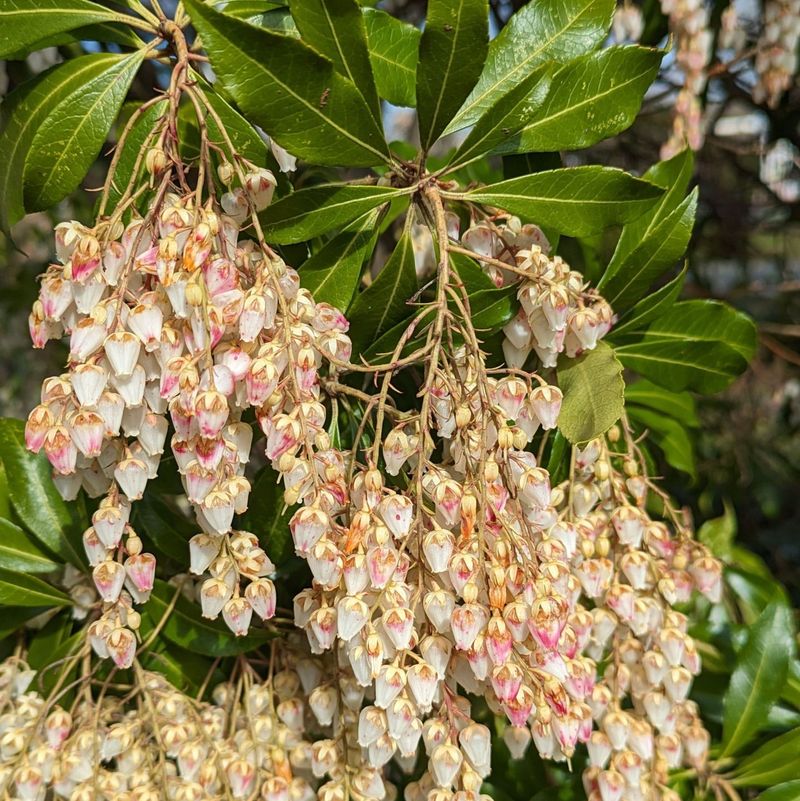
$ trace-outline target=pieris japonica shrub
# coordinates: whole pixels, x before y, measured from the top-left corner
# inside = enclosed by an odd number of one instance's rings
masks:
[[[541,781],[595,801],[669,799],[762,786],[734,757],[755,738],[787,683],[793,640],[789,610],[780,598],[748,603],[754,631],[730,668],[714,634],[738,620],[722,576],[733,551],[724,519],[696,538],[690,517],[660,485],[657,464],[676,461],[676,443],[648,436],[648,415],[680,416],[693,391],[717,392],[745,368],[756,342],[751,321],[722,303],[678,300],[685,270],[678,271],[696,213],[690,150],[681,150],[640,177],[558,156],[613,135],[631,123],[664,54],[634,45],[603,48],[614,8],[607,3],[531,2],[489,43],[487,4],[481,0],[430,0],[424,31],[350,0],[299,0],[290,4],[185,1],[168,17],[159,4],[1,3],[5,55],[40,47],[44,37],[109,38],[117,47],[69,60],[16,89],[4,106],[3,223],[56,203],[81,182],[114,125],[113,147],[92,219],[59,221],[29,320],[33,348],[65,343],[65,370],[46,379],[25,424],[4,420],[0,438],[11,507],[0,529],[0,599],[8,647],[0,671],[0,786],[7,799],[203,799],[460,801],[542,791]],[[383,100],[417,107],[419,146],[387,143],[383,133]],[[693,690],[707,656],[716,674],[732,672],[722,720]],[[144,66],[162,82],[149,97],[124,102]],[[610,252],[592,259],[579,253],[608,244]],[[523,775],[538,785],[505,790]]]

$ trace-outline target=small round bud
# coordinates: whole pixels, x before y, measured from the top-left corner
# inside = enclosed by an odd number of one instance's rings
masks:
[[[163,149],[159,147],[149,148],[145,158],[145,165],[148,172],[153,176],[158,176],[166,169],[168,162],[167,157]]]

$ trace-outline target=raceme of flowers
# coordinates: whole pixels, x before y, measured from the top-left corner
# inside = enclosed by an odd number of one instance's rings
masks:
[[[155,148],[147,154],[147,178],[154,193],[144,217],[101,217],[92,229],[71,221],[56,226],[56,262],[47,269],[29,323],[35,347],[68,336],[68,371],[46,381],[25,429],[28,448],[46,453],[63,497],[74,498],[81,488],[100,501],[84,540],[97,598],[93,603],[82,580],[65,580],[86,623],[86,647],[70,659],[108,658],[135,677],[129,693],[92,695],[91,686],[70,709],[59,705],[61,687],[47,695],[18,654],[0,666],[0,785],[19,798],[189,799],[258,797],[286,801],[392,798],[394,772],[423,770],[404,790],[408,801],[473,801],[490,772],[492,732],[473,712],[476,696],[502,721],[503,737],[515,759],[532,746],[543,758],[566,762],[585,743],[591,763],[584,776],[588,797],[605,801],[667,797],[667,771],[680,765],[702,769],[709,742],[688,691],[701,663],[684,615],[672,608],[698,591],[718,601],[721,569],[676,516],[670,526],[647,515],[646,499],[657,493],[630,438],[618,429],[576,451],[570,476],[557,486],[530,447],[535,435],[556,429],[563,393],[528,367],[592,349],[614,321],[610,306],[550,249],[541,229],[513,218],[472,224],[457,241],[435,191],[428,189],[440,254],[437,297],[460,299],[445,267],[450,246],[474,255],[496,286],[515,286],[521,309],[504,330],[506,367],[489,369],[468,315],[455,316],[439,301],[417,364],[424,374],[419,412],[401,412],[390,403],[392,365],[384,369],[371,444],[361,452],[334,447],[326,430],[328,387],[349,364],[348,322],[337,309],[316,301],[258,233],[256,212],[270,203],[276,182],[270,172],[246,164],[222,165],[219,179],[233,187],[219,199],[184,185],[175,155]],[[131,511],[159,470],[177,469],[197,525],[181,574],[164,577],[238,637],[276,614],[273,566],[255,535],[235,528],[249,501],[254,430],[282,484],[295,552],[306,561],[313,581],[293,599],[294,632],[270,643],[268,663],[239,659],[234,676],[211,691],[211,701],[197,701],[140,667],[140,612],[154,587],[157,560],[131,526]]]
[[[792,85],[798,70],[798,47],[800,43],[800,2],[796,0],[766,0],[754,6],[762,11],[756,20],[743,19],[737,4],[732,0],[721,13],[718,39],[715,44],[711,21],[711,6],[701,0],[661,0],[661,12],[668,17],[670,35],[674,38],[674,61],[680,73],[680,87],[675,96],[671,133],[661,150],[661,159],[668,159],[686,147],[697,150],[702,147],[705,137],[703,114],[703,96],[709,76],[709,69],[716,46],[720,62],[718,67],[722,69],[751,57],[755,80],[752,90],[752,100],[775,109]],[[639,6],[625,0],[615,10],[611,32],[616,42],[639,41],[644,29],[643,15]],[[756,40],[748,42],[748,30],[755,25],[758,21]]]

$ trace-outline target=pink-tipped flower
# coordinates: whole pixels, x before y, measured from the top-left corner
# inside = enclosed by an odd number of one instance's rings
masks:
[[[81,409],[69,418],[69,429],[72,439],[80,453],[89,458],[97,456],[101,453],[104,438],[105,426],[103,418],[96,412],[89,410]]]
[[[54,424],[54,417],[48,406],[40,404],[33,409],[29,415],[26,423],[24,436],[26,448],[37,454],[44,444],[45,439],[48,431]]]
[[[111,334],[105,339],[104,346],[105,353],[115,377],[123,377],[131,375],[137,363],[141,347],[141,341],[133,334],[127,331],[118,331]]]
[[[544,430],[549,430],[556,427],[563,397],[561,390],[556,387],[547,385],[548,386],[540,386],[533,389],[530,397],[533,409]]]
[[[228,585],[222,580],[218,578],[211,578],[203,583],[200,594],[201,608],[203,617],[216,620],[226,603],[231,597],[232,591]]]
[[[65,475],[73,474],[75,470],[78,452],[76,447],[72,440],[66,427],[58,425],[49,429],[44,437],[43,446],[48,459],[56,472]]]
[[[125,570],[122,564],[109,560],[98,564],[93,570],[92,576],[99,595],[106,603],[114,602],[118,599],[123,587],[125,579]]]
[[[263,620],[271,619],[274,615],[276,610],[276,593],[274,585],[271,580],[264,578],[257,578],[248,585],[245,591],[245,597],[251,606],[256,615]]]
[[[226,624],[237,637],[247,635],[249,629],[253,611],[252,607],[247,599],[243,597],[236,597],[226,602],[222,609],[223,618]]]
[[[141,593],[146,593],[151,591],[154,585],[156,564],[156,559],[154,555],[149,553],[141,553],[128,557],[125,561],[124,565],[127,576],[135,588]]]

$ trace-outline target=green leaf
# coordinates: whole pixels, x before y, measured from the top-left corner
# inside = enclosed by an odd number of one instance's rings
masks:
[[[724,504],[724,514],[720,517],[705,521],[697,532],[697,540],[707,546],[715,556],[724,559],[728,559],[737,533],[737,521],[735,512],[731,504],[726,500]]]
[[[536,0],[525,5],[514,15],[490,44],[486,61],[478,81],[456,117],[446,131],[450,133],[474,123],[503,95],[533,72],[540,64],[551,60],[562,63],[595,49],[605,38],[615,6],[614,0]]]
[[[399,196],[403,191],[389,187],[366,185],[325,184],[300,190],[272,204],[260,216],[265,236],[269,241],[280,244],[291,244],[301,242],[346,225],[371,210]]]
[[[159,634],[152,646],[139,657],[143,669],[161,673],[173,686],[196,697],[212,667],[212,661],[208,658],[181,648]],[[144,615],[139,633],[142,639],[146,639],[153,627],[148,616]]]
[[[626,410],[631,420],[648,430],[648,440],[653,442],[661,449],[668,464],[677,469],[688,473],[692,478],[696,478],[696,468],[694,452],[692,441],[683,425],[677,420],[655,411],[630,404],[626,392]]]
[[[21,607],[48,607],[67,606],[72,604],[71,599],[55,587],[36,577],[4,568],[0,568],[0,606],[9,605]]]
[[[151,597],[143,609],[153,625],[158,625],[166,614],[166,621],[161,631],[167,639],[190,652],[213,657],[231,656],[246,652],[258,647],[271,638],[272,634],[254,622],[249,634],[243,637],[234,636],[230,629],[220,620],[208,620],[202,617],[200,605],[190,602],[180,593],[172,610],[168,611],[169,607],[179,589],[157,578]]]
[[[365,8],[363,13],[370,58],[378,94],[391,103],[400,106],[414,106],[416,102],[415,87],[421,32],[413,26],[377,9]]]
[[[47,573],[57,568],[58,564],[48,557],[31,539],[23,530],[7,519],[0,518],[0,568],[29,573]]]
[[[466,200],[495,206],[541,226],[554,228],[561,233],[573,236],[586,236],[602,230],[612,224],[626,222],[644,213],[663,192],[660,188],[617,169],[597,166],[582,166],[547,171],[511,179],[492,185],[478,188],[466,193]]]
[[[113,209],[124,193],[133,174],[139,152],[164,113],[169,102],[165,99],[156,103],[140,115],[131,128],[124,143],[111,184],[108,197],[108,208]],[[139,173],[144,169],[143,163],[139,165]]]
[[[800,780],[781,783],[769,788],[757,796],[753,801],[800,801]]]
[[[678,303],[640,334],[641,338],[637,341],[616,346],[616,351],[623,365],[658,384],[674,390],[690,389],[703,393],[713,393],[722,390],[744,371],[756,348],[756,330],[751,318],[723,303],[715,301],[693,300]]]
[[[0,164],[0,197],[4,198],[0,206],[0,229],[8,233],[11,227],[25,215],[23,195],[25,164],[30,153],[35,134],[50,113],[62,99],[103,73],[121,60],[122,56],[111,54],[94,54],[71,59],[24,83],[7,97],[0,108],[0,150],[3,154]]]
[[[94,24],[80,27],[38,39],[20,50],[7,56],[7,60],[23,60],[29,53],[48,48],[90,42],[113,43],[137,49],[145,45],[144,41],[129,27],[124,23],[111,22]]]
[[[553,68],[550,63],[541,66],[502,96],[492,106],[477,122],[453,156],[454,170],[493,150],[516,135],[543,101],[551,84]]]
[[[641,331],[646,325],[664,314],[674,305],[682,290],[688,267],[685,263],[679,274],[662,287],[646,296],[624,315],[621,323],[617,324],[611,331],[610,338],[613,342],[624,341],[626,335],[632,332]]]
[[[90,24],[115,20],[119,16],[112,11],[88,0],[3,0],[0,4],[0,59],[6,59],[13,55],[29,50],[32,45],[47,37]]]
[[[657,225],[627,257],[612,270],[607,270],[597,288],[615,310],[628,308],[645,294],[654,281],[666,270],[674,265],[685,253],[692,231],[696,211],[698,191],[696,187],[689,196]]]
[[[734,786],[771,787],[787,781],[800,779],[800,727],[768,741],[754,752],[745,756],[735,767],[731,781]],[[798,788],[798,797],[800,797],[800,781],[796,781]]]
[[[785,604],[770,603],[750,630],[747,642],[737,656],[737,662],[724,701],[723,733],[721,757],[729,756],[741,750],[758,732],[763,725],[768,712],[779,697],[788,674],[789,663],[794,651],[794,629],[791,610]]]
[[[0,642],[7,645],[9,642],[9,636],[18,632],[30,621],[47,611],[53,607],[33,606],[6,606],[4,604],[1,608],[2,612],[2,622],[0,622]]]
[[[144,51],[139,51],[119,59],[105,70],[59,101],[37,129],[26,161],[24,173],[24,201],[27,212],[49,208],[74,190],[82,181],[101,149],[126,96],[129,87],[143,59]]]
[[[299,272],[301,285],[312,293],[316,302],[327,302],[344,312],[350,305],[360,283],[362,268],[373,252],[377,235],[376,229],[381,210],[374,210],[366,214],[358,224],[334,237],[304,263]]]
[[[674,392],[642,379],[641,379],[626,385],[625,396],[626,404],[636,404],[650,408],[664,415],[670,416],[679,421],[685,426],[698,428],[700,424],[697,414],[695,400],[689,392]]]
[[[417,279],[414,254],[410,232],[407,227],[391,255],[383,266],[376,278],[364,291],[357,295],[347,311],[347,317],[350,323],[350,335],[355,352],[360,352],[369,342],[374,341],[390,328],[408,316],[410,309],[408,301],[417,290]]]
[[[241,527],[257,536],[261,545],[276,566],[280,567],[292,553],[293,547],[289,526],[292,510],[286,509],[279,474],[267,465],[256,477],[251,495],[249,508],[240,520]]]
[[[567,440],[574,445],[584,443],[604,433],[619,419],[623,411],[625,386],[622,376],[622,366],[617,359],[613,349],[604,342],[599,342],[596,348],[573,359],[558,359],[558,382],[564,396],[558,422],[558,428]]]
[[[35,670],[40,671],[52,663],[54,655],[59,652],[72,635],[73,617],[67,609],[60,612],[32,637],[28,651],[27,660],[30,667]]]
[[[622,231],[608,269],[609,273],[613,274],[617,268],[640,243],[649,238],[656,226],[682,202],[686,193],[686,189],[693,174],[694,164],[693,152],[687,148],[668,160],[656,164],[644,173],[643,178],[666,190],[659,200],[643,215],[627,223]]]
[[[355,0],[290,0],[291,13],[303,39],[313,48],[332,61],[337,70],[348,78],[361,93],[379,125],[381,121],[381,109],[372,72],[364,22],[360,7]]]
[[[147,491],[143,498],[132,506],[132,526],[144,539],[147,544],[180,564],[185,563],[189,553],[188,539],[198,533],[198,529],[165,498],[153,492]]]
[[[257,165],[265,165],[269,158],[269,148],[265,142],[253,126],[235,109],[209,85],[205,81],[198,73],[192,71],[193,78],[201,82],[205,96],[209,104],[219,117],[227,134],[238,153]],[[224,138],[215,119],[210,114],[205,117],[209,137],[212,142],[223,144]]]
[[[217,12],[199,0],[186,0],[185,5],[209,55],[212,65],[239,107],[282,146],[298,157],[323,165],[372,166],[390,159],[381,128],[361,94],[351,81],[336,72],[333,63],[297,39],[245,23]]]
[[[76,503],[68,504],[61,498],[52,481],[50,464],[43,454],[35,455],[27,451],[24,444],[24,422],[3,417],[0,421],[0,458],[4,463],[12,505],[23,525],[51,552],[58,555],[78,567],[83,568],[82,547],[80,538],[86,521],[79,519],[79,507]]]
[[[421,145],[425,152],[437,140],[474,86],[481,72],[488,47],[488,0],[429,0],[425,26],[420,42],[416,92]]]
[[[661,51],[635,46],[612,46],[601,51],[580,56],[567,64],[553,76],[547,95],[541,103],[536,105],[529,117],[529,122],[505,144],[498,148],[499,153],[544,152],[584,148],[615,135],[629,127],[638,113],[645,93],[657,74],[662,56]]]

